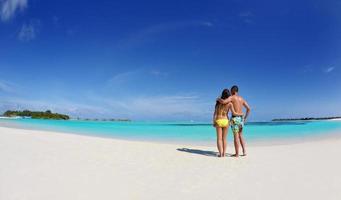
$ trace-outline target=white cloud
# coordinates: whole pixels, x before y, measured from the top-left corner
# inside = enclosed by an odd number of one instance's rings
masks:
[[[14,91],[14,87],[13,84],[6,81],[0,80],[0,92],[5,92],[10,93]]]
[[[111,85],[118,85],[132,81],[142,72],[139,70],[135,70],[133,71],[129,71],[121,73],[115,74],[112,78],[108,80],[108,84]]]
[[[24,110],[24,109],[40,111],[51,110],[52,112],[56,112],[66,114],[75,117],[81,116],[88,117],[98,117],[107,114],[107,110],[101,107],[84,104],[77,102],[73,102],[66,100],[61,99],[55,100],[43,100],[39,99],[35,100],[30,99],[21,97],[22,98],[14,97],[8,97],[0,99],[0,112],[3,112],[7,110]]]
[[[145,115],[147,114],[150,115],[158,114],[157,115],[181,114],[184,113],[193,114],[198,112],[199,110],[195,109],[198,100],[199,100],[197,96],[180,96],[174,95],[176,96],[160,96],[142,97],[134,98],[130,100],[120,103],[129,111],[138,112]]]
[[[149,84],[158,85],[162,79],[168,76],[168,73],[155,68],[150,70],[146,69],[141,69],[120,73],[113,76],[107,83],[109,87],[108,92],[104,92],[102,96],[95,92],[88,94],[86,98],[96,105],[100,105],[107,109],[107,113],[134,119],[136,117],[140,118],[155,119],[159,118],[168,119],[204,118],[210,116],[213,103],[211,102],[207,102],[196,95],[191,94],[169,94],[157,93],[160,91],[155,92],[149,96],[142,95],[140,91],[145,88],[135,89],[148,83],[143,83],[148,80]],[[130,96],[125,93],[121,93],[122,90],[131,92],[133,94]]]
[[[21,110],[25,109],[34,110],[50,110],[54,112],[63,113],[67,114],[73,117],[92,118],[120,118],[143,119],[185,119],[210,118],[212,105],[204,102],[197,95],[191,95],[183,96],[179,95],[161,96],[151,96],[145,97],[141,96],[121,99],[110,97],[103,97],[96,94],[85,98],[92,103],[82,103],[61,98],[52,100],[40,99],[29,99],[25,97],[9,97],[0,99],[0,112],[3,112],[7,110]]]
[[[108,88],[101,90],[90,90],[85,93],[79,91],[79,95],[76,97],[68,95],[68,92],[56,93],[49,91],[40,91],[38,96],[33,93],[17,92],[19,86],[14,87],[10,84],[4,81],[0,81],[0,113],[10,109],[21,110],[25,109],[34,110],[50,110],[54,112],[63,113],[67,114],[73,117],[92,118],[129,118],[134,120],[149,119],[163,120],[174,119],[185,120],[210,118],[214,103],[210,100],[208,101],[193,93],[170,93],[166,91],[161,93],[154,93],[147,96],[146,93],[137,93],[129,91],[130,86],[126,87],[124,84],[132,83],[133,86],[139,87],[141,83],[134,80],[142,74],[149,74],[149,78],[159,79],[163,72],[154,70],[155,76],[151,70],[141,70],[117,74],[113,78],[111,84],[115,83],[119,89],[117,93],[115,89]],[[1,91],[12,91],[15,89],[16,93],[4,93]],[[121,94],[122,90],[130,92]],[[26,89],[20,89],[20,91],[26,91]],[[38,91],[31,91],[36,93]]]
[[[325,73],[329,73],[333,71],[335,68],[336,67],[329,67],[325,69]]]
[[[30,22],[26,24],[26,23],[22,25],[22,26],[18,34],[18,38],[20,41],[24,41],[27,42],[35,39],[37,36],[39,32],[40,21],[38,20],[31,20]]]
[[[144,35],[145,34],[154,34],[163,32],[172,31],[184,28],[200,26],[213,26],[213,23],[206,21],[192,20],[188,20],[190,21],[182,21],[166,23],[156,24],[158,25],[151,26],[141,31],[140,34]]]
[[[119,46],[124,47],[133,47],[138,46],[147,42],[150,42],[155,41],[155,37],[160,34],[164,33],[171,34],[171,31],[172,32],[192,27],[206,27],[206,28],[214,26],[215,25],[211,22],[207,21],[195,20],[187,20],[185,21],[181,21],[164,23],[153,25],[139,31],[134,32],[131,36],[125,39],[120,42]]]
[[[27,6],[28,0],[0,0],[0,10],[1,20],[3,21],[7,21],[14,17],[14,16],[18,10],[24,10]]]
[[[154,69],[151,70],[139,68],[141,69],[131,70],[133,71],[128,71],[116,74],[111,78],[107,81],[107,85],[110,86],[120,86],[120,88],[124,85],[134,83],[143,82],[146,77],[147,77],[147,79],[151,80],[151,78],[163,77],[163,78],[168,76],[169,75],[168,73],[161,70],[155,69]],[[143,77],[145,77],[144,78],[140,78]]]
[[[201,118],[209,117],[211,114],[211,108],[213,104],[211,105],[201,100],[198,96],[194,95],[180,96],[182,95],[170,95],[168,96],[140,96],[129,98],[121,99],[119,100],[111,98],[105,98],[93,96],[92,95],[91,99],[97,101],[97,104],[101,105],[106,108],[107,112],[111,113],[111,115],[115,115],[119,117],[126,117],[134,119],[138,118],[153,119],[169,119],[176,118],[180,119]]]

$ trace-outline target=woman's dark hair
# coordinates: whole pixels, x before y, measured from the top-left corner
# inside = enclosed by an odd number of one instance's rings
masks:
[[[231,96],[231,94],[229,90],[228,89],[224,89],[222,92],[221,97],[219,98],[224,99],[226,99]],[[217,106],[219,103],[219,101],[217,101],[215,106]]]
[[[231,94],[229,90],[228,89],[224,89],[222,92],[221,97],[221,99],[226,99],[231,96]]]

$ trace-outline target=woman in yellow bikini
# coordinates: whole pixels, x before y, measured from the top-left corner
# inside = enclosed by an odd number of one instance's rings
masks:
[[[228,114],[230,110],[234,116],[243,115],[239,113],[236,113],[232,104],[233,103],[226,104],[222,104],[218,102],[216,102],[215,109],[213,116],[213,125],[216,129],[217,137],[217,146],[219,153],[218,157],[224,157],[226,153],[226,148],[227,144],[226,139],[228,131],[229,125]],[[231,96],[230,92],[228,89],[224,89],[221,96],[221,99],[226,99],[230,96]]]

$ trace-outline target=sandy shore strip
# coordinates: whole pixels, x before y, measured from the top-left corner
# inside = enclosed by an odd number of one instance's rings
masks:
[[[341,118],[336,118],[338,119],[330,119],[330,121],[341,121]]]
[[[241,158],[218,158],[214,157],[216,151],[215,147],[204,147],[198,146],[125,141],[68,134],[0,127],[0,200],[43,200],[47,199],[51,200],[136,199],[140,200],[165,199],[263,199],[341,199],[341,139],[332,139],[287,145],[265,146],[251,146],[248,151],[249,156]],[[233,153],[231,140],[228,152]]]

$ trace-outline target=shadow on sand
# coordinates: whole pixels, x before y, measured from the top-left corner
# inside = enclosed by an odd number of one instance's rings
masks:
[[[217,157],[217,154],[219,153],[212,151],[202,150],[196,149],[180,148],[177,149],[177,150],[182,152],[186,152],[189,153],[202,155],[206,156]]]
[[[217,157],[218,153],[219,152],[211,151],[203,150],[195,149],[183,148],[179,148],[176,150],[183,152],[195,154],[206,156],[215,157]],[[227,157],[231,157],[233,155],[231,154],[226,154]]]

